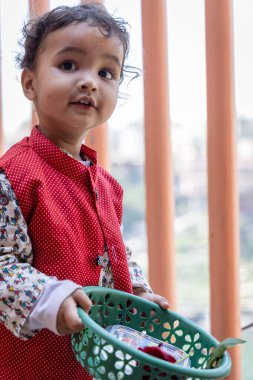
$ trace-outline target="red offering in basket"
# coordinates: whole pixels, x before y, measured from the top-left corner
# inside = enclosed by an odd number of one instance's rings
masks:
[[[115,325],[109,326],[106,329],[119,340],[141,351],[142,352],[166,361],[172,364],[178,364],[184,367],[190,367],[191,363],[188,355],[182,350],[175,346],[159,340],[153,337],[146,335],[145,331],[140,332],[125,326],[121,325]]]
[[[161,348],[161,343],[160,345],[155,347],[154,345],[153,347],[151,346],[139,347],[139,350],[155,357],[162,359],[171,363],[176,363],[176,359],[172,356],[170,355]]]

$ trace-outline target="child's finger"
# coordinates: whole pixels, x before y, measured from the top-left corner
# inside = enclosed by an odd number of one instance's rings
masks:
[[[80,289],[78,289],[73,293],[71,298],[68,300],[71,302],[71,306],[69,305],[70,306],[66,309],[65,316],[65,320],[66,326],[69,331],[69,333],[77,332],[81,331],[84,327],[83,323],[78,315],[77,309],[77,305],[84,309],[85,312],[88,312],[90,309],[92,304],[88,296]]]
[[[92,303],[88,296],[86,295],[82,289],[77,289],[72,295],[72,296],[77,304],[87,313],[88,313],[92,305]]]
[[[65,301],[64,305],[61,309],[58,314],[57,323],[57,329],[59,334],[62,335],[69,335],[75,332],[81,331],[83,326],[80,319],[75,311],[76,307],[74,302],[72,303],[68,302],[69,300],[67,302]]]
[[[58,330],[61,335],[67,335],[72,334],[72,333],[81,331],[84,327],[82,322],[79,316],[78,315],[77,309],[77,305],[74,299],[72,297],[65,300],[62,311],[62,315],[61,322],[59,326]]]
[[[62,335],[69,335],[73,333],[81,331],[84,327],[84,326],[78,314],[77,307],[78,305],[82,308],[87,312],[89,311],[92,304],[88,296],[84,293],[82,289],[78,289],[69,297],[64,301],[60,308],[57,319],[57,328],[58,332]]]
[[[165,309],[168,309],[170,305],[166,298],[163,297],[159,295],[153,293],[141,292],[138,295],[141,297],[158,304],[161,307]]]
[[[165,309],[168,309],[170,305],[169,304],[169,303],[166,298],[163,297],[155,294],[153,294],[153,302],[157,303],[160,306]]]

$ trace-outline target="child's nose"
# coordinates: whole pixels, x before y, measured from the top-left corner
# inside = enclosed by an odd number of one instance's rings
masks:
[[[93,73],[87,72],[80,77],[80,78],[78,82],[78,89],[81,91],[86,90],[93,91],[97,89],[97,79]]]

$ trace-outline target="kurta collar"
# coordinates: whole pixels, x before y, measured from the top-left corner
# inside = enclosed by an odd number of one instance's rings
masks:
[[[84,173],[90,170],[92,170],[93,178],[97,168],[97,152],[84,145],[81,146],[81,151],[87,158],[91,160],[93,165],[91,167],[87,167],[80,162],[63,152],[49,139],[45,136],[39,131],[38,126],[34,126],[32,130],[29,140],[29,144],[34,151],[50,165],[57,170],[70,177],[74,179],[78,179],[83,178]]]

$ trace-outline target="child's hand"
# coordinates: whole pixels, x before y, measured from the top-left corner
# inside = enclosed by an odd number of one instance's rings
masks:
[[[144,290],[143,288],[134,288],[133,290],[133,294],[146,299],[153,302],[158,304],[161,307],[165,309],[168,309],[170,305],[166,298],[163,297],[159,295],[153,293],[149,293]]]
[[[84,309],[85,312],[88,312],[90,310],[92,303],[88,296],[84,293],[82,289],[78,289],[73,293],[68,297],[67,297],[61,305],[57,317],[57,329],[60,335],[70,335],[73,333],[82,331],[84,326],[81,320],[78,315],[77,310],[77,305]]]

